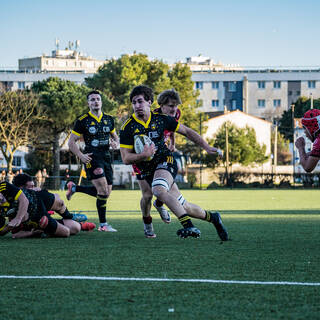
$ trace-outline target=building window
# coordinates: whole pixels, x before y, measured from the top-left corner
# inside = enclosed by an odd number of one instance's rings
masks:
[[[196,89],[201,90],[203,89],[203,82],[196,82]]]
[[[196,102],[199,107],[201,107],[203,104],[203,100],[201,99],[197,99]]]
[[[276,107],[281,107],[281,100],[279,99],[274,99],[273,102],[273,106]]]
[[[15,166],[21,167],[21,156],[14,156],[13,159],[12,165]]]
[[[219,100],[212,100],[212,107],[219,107]]]
[[[265,89],[265,81],[258,81],[258,88],[261,89]]]
[[[232,110],[236,110],[236,100],[232,99],[234,100],[231,100],[231,108]]]
[[[300,91],[296,91],[296,95],[299,96],[300,96],[301,92]]]
[[[308,88],[310,89],[314,89],[316,86],[316,81],[308,81]]]
[[[280,89],[281,87],[281,81],[274,81],[273,84],[273,88],[276,89]]]
[[[292,91],[288,91],[288,95],[291,96],[292,95]]]
[[[25,89],[25,82],[20,82],[19,80],[18,85],[18,89]]]
[[[212,84],[212,89],[219,89],[219,82],[217,81],[213,81]]]
[[[229,82],[228,87],[228,91],[231,92],[235,92],[236,90],[236,82]]]
[[[263,99],[258,99],[258,107],[260,108],[264,108],[265,106],[265,100]]]

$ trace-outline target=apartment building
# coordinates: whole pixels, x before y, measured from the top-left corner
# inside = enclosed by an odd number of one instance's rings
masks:
[[[193,71],[192,78],[194,82],[194,88],[198,90],[200,94],[198,98],[203,112],[220,113],[226,108],[231,111],[236,110],[240,110],[246,113],[257,117],[266,118],[266,114],[274,113],[281,114],[284,110],[288,110],[295,101],[301,96],[319,98],[320,96],[320,69],[295,69],[290,70],[276,69],[257,69],[255,70],[203,71]]]

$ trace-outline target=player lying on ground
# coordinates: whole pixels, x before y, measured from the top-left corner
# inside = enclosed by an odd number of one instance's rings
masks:
[[[0,227],[2,230],[0,233],[1,236],[11,231],[14,238],[21,238],[33,236],[37,229],[46,233],[46,234],[58,237],[68,237],[72,234],[77,234],[80,230],[80,224],[72,220],[69,221],[72,223],[71,228],[59,223],[48,214],[42,201],[37,192],[33,190],[24,189],[23,191],[15,186],[5,181],[5,182],[0,183],[0,205],[2,220],[3,224],[3,218],[7,217],[9,219],[9,223]]]
[[[19,174],[13,178],[13,184],[17,187],[23,189],[30,189],[36,191],[43,202],[45,207],[48,212],[55,212],[59,214],[63,219],[63,223],[67,226],[74,224],[69,220],[73,220],[80,223],[81,227],[81,230],[87,231],[91,231],[95,228],[95,224],[90,222],[83,222],[87,220],[87,216],[83,214],[74,214],[70,213],[65,205],[64,201],[62,200],[58,194],[54,194],[46,190],[42,190],[39,188],[35,187],[34,182],[31,176],[27,174]]]
[[[307,153],[305,151],[305,140],[303,137],[299,137],[296,141],[295,144],[299,152],[300,163],[306,172],[311,172],[315,168],[317,164],[320,159],[320,110],[316,109],[311,109],[305,113],[301,121],[306,135],[311,141],[313,143],[311,152]]]
[[[189,216],[213,223],[221,240],[225,241],[228,240],[228,235],[222,224],[220,214],[214,211],[206,211],[198,206],[185,200],[178,188],[176,183],[173,183],[170,192],[172,196],[176,197],[183,206]],[[139,186],[142,191],[142,197],[140,201],[140,205],[143,217],[145,236],[148,238],[152,238],[156,237],[153,227],[151,213],[150,215],[152,197],[153,197],[151,186],[149,184],[145,179],[141,177],[140,171],[137,165],[133,165],[133,168],[136,174]],[[181,110],[177,107],[182,103],[179,94],[173,89],[169,90],[166,90],[160,93],[157,99],[160,108],[155,109],[153,113],[165,114],[175,118],[178,121],[181,115]],[[170,215],[159,199],[157,199],[152,203],[159,213],[162,219],[166,223],[170,223],[171,219]],[[174,131],[164,130],[164,137],[165,143],[168,149],[173,152],[175,149],[175,138]]]
[[[151,112],[150,107],[153,102],[153,92],[151,88],[142,85],[134,88],[130,95],[130,101],[132,102],[134,114],[125,122],[120,131],[120,148],[122,159],[125,164],[135,164],[141,172],[141,178],[145,180],[152,189],[152,194],[168,206],[171,211],[177,216],[183,227],[177,231],[178,236],[183,237],[200,237],[200,230],[194,226],[190,218],[182,204],[178,199],[176,194],[172,194],[172,188],[174,184],[174,179],[177,173],[177,165],[173,157],[172,153],[165,144],[164,131],[175,131],[185,136],[211,154],[217,153],[218,149],[207,144],[205,140],[193,130],[177,122],[175,118],[165,115]],[[144,134],[152,140],[151,144],[145,144],[141,153],[136,153],[135,146],[135,140]],[[224,234],[223,239],[228,241],[228,235],[219,217],[219,223]],[[210,221],[211,217],[209,212],[206,212],[206,220]]]

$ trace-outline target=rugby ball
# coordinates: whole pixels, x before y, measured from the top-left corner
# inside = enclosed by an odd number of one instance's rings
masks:
[[[135,135],[134,138],[134,147],[135,153],[139,154],[143,152],[144,148],[145,145],[149,145],[153,144],[152,140],[146,135],[141,134],[139,135]],[[147,161],[149,161],[154,157],[152,156],[148,158]]]

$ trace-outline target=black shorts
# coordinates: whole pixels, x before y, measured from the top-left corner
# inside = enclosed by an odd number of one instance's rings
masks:
[[[152,182],[154,178],[154,174],[156,170],[158,170],[162,169],[168,171],[169,171],[173,178],[174,180],[175,178],[178,170],[176,161],[172,162],[174,163],[163,162],[158,164],[154,169],[152,174],[148,175],[138,174],[136,176],[138,181],[139,180],[146,180],[150,186],[152,186]]]
[[[94,155],[92,155],[92,159],[90,163],[86,164],[85,169],[86,170],[87,178],[90,180],[99,179],[97,178],[105,177],[109,186],[113,184],[113,170],[111,165],[111,161],[110,157],[106,158],[107,157],[101,157]],[[95,170],[97,169],[103,169],[101,170]]]
[[[47,211],[51,210],[51,209],[53,205],[55,200],[55,196],[54,194],[49,192],[46,190],[40,190],[42,191],[37,191],[39,196],[43,203]]]

